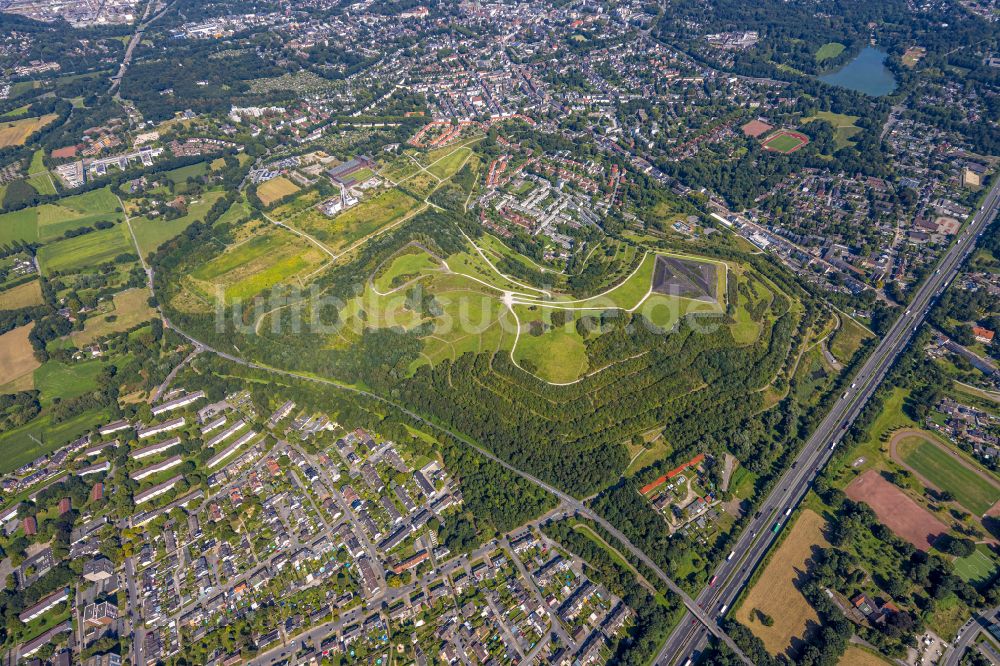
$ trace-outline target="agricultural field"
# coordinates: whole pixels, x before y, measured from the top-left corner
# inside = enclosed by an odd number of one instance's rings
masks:
[[[817,120],[823,120],[829,123],[834,129],[834,137],[835,147],[839,149],[853,144],[852,137],[861,132],[861,128],[856,125],[856,121],[860,118],[857,116],[826,111],[820,111],[814,115],[803,119],[803,123],[808,123]]]
[[[221,191],[206,192],[200,199],[191,202],[188,206],[188,214],[172,220],[151,219],[142,217],[131,219],[131,226],[143,257],[155,251],[163,243],[175,237],[196,221],[200,221],[215,202],[225,194]]]
[[[821,63],[825,61],[839,56],[844,50],[846,48],[844,44],[837,42],[828,42],[820,47],[815,54],[815,59],[817,63]]]
[[[230,303],[252,297],[278,284],[286,283],[312,272],[329,257],[324,252],[311,243],[279,227],[273,227],[230,247],[224,252],[191,273],[189,282],[186,286],[196,290],[200,300],[211,301],[215,299],[217,288],[221,288],[226,301]],[[302,286],[302,280],[295,280],[295,284]]]
[[[53,204],[46,204],[0,215],[0,245],[15,240],[30,242],[50,242],[62,237],[66,231],[88,226],[93,227],[95,223],[105,221],[117,222],[122,219],[118,200],[109,188],[102,188],[82,194],[63,198]]]
[[[116,294],[113,299],[112,308],[106,311],[102,310],[91,314],[86,320],[82,331],[74,331],[71,335],[71,339],[76,346],[81,347],[112,333],[128,330],[133,327],[156,316],[155,312],[148,304],[149,292],[143,288],[134,288]]]
[[[41,272],[48,277],[57,272],[64,273],[93,268],[100,264],[112,261],[118,256],[124,254],[134,255],[134,249],[126,227],[122,224],[111,228],[93,232],[47,244],[40,248],[37,255]]]
[[[800,133],[787,130],[779,130],[771,135],[763,141],[762,145],[765,150],[776,152],[783,154],[789,154],[803,147],[809,143],[808,137]]]
[[[982,516],[1000,499],[1000,481],[994,480],[991,474],[937,441],[933,434],[915,430],[904,430],[895,434],[890,443],[892,456],[937,489],[949,492],[959,503],[975,515]]]
[[[38,130],[46,126],[58,117],[56,114],[48,114],[43,116],[31,118],[26,118],[14,121],[0,122],[0,148],[23,145],[29,136]]]
[[[775,655],[789,652],[794,639],[818,628],[818,615],[797,588],[795,583],[801,572],[805,571],[815,548],[829,546],[823,535],[825,522],[821,516],[806,508],[790,528],[781,544],[773,554],[736,612],[736,619],[751,629],[755,635],[761,639],[769,652]],[[768,627],[761,621],[760,612],[773,619],[773,625]]]
[[[0,386],[15,383],[22,390],[30,389],[33,385],[32,373],[40,364],[35,358],[33,349],[28,337],[34,325],[30,323],[0,335]]]
[[[8,289],[0,291],[0,310],[10,310],[42,304],[43,300],[40,283],[37,279]]]
[[[53,195],[57,194],[52,178],[44,164],[44,150],[39,148],[33,155],[28,170],[28,182],[39,194],[46,195]]]
[[[853,645],[850,645],[844,653],[838,663],[838,666],[887,666],[889,663],[877,655],[869,651]]]
[[[300,190],[296,184],[283,176],[279,176],[257,185],[256,194],[265,207],[269,207],[283,198],[294,194]]]

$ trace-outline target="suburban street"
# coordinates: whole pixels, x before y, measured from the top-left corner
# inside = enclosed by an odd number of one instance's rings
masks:
[[[703,590],[697,599],[698,607],[708,614],[718,614],[733,604],[781,531],[774,532],[775,525],[784,526],[787,518],[805,495],[815,477],[832,456],[837,443],[861,412],[898,356],[905,348],[941,292],[953,279],[974,247],[978,236],[991,222],[997,211],[1000,188],[999,180],[985,196],[982,206],[939,263],[939,268],[918,289],[908,310],[900,316],[859,370],[850,389],[837,402],[804,446],[792,465],[761,504],[734,547],[736,555],[732,560],[722,562],[715,571],[717,582]],[[683,663],[689,657],[705,648],[707,637],[701,625],[693,625],[688,617],[680,623],[662,648],[656,663],[661,666]]]

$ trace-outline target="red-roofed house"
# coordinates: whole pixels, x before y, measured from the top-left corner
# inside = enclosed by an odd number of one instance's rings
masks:
[[[991,344],[994,338],[995,332],[985,328],[977,326],[972,326],[972,332],[976,341],[985,344]]]
[[[29,536],[33,536],[37,534],[37,522],[35,517],[29,516],[23,519],[23,528],[25,535]]]

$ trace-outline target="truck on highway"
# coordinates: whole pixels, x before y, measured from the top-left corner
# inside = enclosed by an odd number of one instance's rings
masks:
[[[724,603],[720,608],[719,611],[719,615],[722,616],[724,615],[728,607],[728,605]]]
[[[772,529],[772,532],[776,534],[780,531],[781,527],[781,525],[780,521],[776,522]]]
[[[789,516],[791,514],[792,510],[792,508],[790,507],[788,508],[787,508],[784,514],[785,516]]]
[[[726,560],[729,561],[731,561],[735,556],[736,555],[736,551],[734,550],[727,556]]]

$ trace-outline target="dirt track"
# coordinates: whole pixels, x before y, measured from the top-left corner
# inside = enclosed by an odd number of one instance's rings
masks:
[[[855,501],[866,503],[872,508],[880,520],[896,534],[916,547],[925,551],[929,550],[935,538],[948,531],[948,527],[910,498],[901,490],[882,477],[877,470],[868,470],[849,484],[845,490],[848,497]]]

